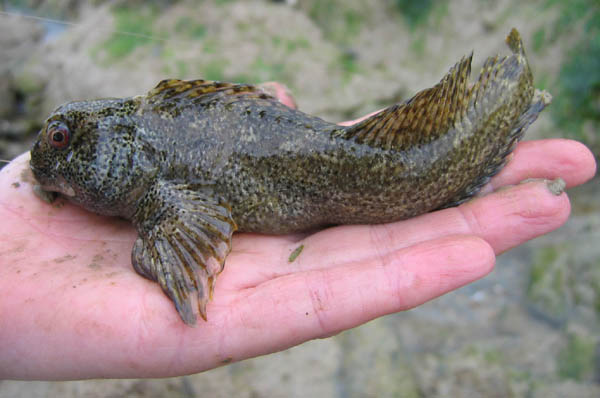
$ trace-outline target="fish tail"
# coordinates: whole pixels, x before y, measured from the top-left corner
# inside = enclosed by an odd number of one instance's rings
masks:
[[[453,207],[464,202],[473,196],[494,176],[500,172],[506,163],[509,156],[523,136],[528,127],[536,120],[538,116],[552,101],[552,97],[547,91],[535,89],[533,85],[533,77],[519,32],[513,28],[507,37],[506,42],[513,54],[506,57],[491,57],[486,60],[478,80],[470,89],[471,96],[467,110],[467,116],[458,128],[466,129],[466,126],[472,126],[473,134],[481,137],[479,141],[495,143],[489,146],[480,146],[481,153],[485,153],[485,161],[480,161],[481,171],[477,177],[461,190],[441,208]]]
[[[506,144],[498,149],[495,154],[491,159],[484,167],[478,178],[473,181],[445,204],[437,209],[453,207],[465,202],[476,194],[483,186],[489,182],[491,178],[500,172],[506,163],[509,156],[526,130],[537,118],[539,114],[546,106],[550,104],[552,97],[548,92],[536,89],[530,105],[519,117],[510,130]]]

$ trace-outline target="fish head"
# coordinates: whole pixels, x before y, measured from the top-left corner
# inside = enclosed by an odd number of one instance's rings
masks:
[[[42,191],[60,193],[70,201],[98,214],[129,216],[134,202],[139,198],[145,186],[145,182],[155,169],[144,161],[144,156],[137,152],[136,139],[138,132],[135,116],[136,98],[129,99],[106,99],[71,102],[59,107],[47,118],[31,150],[30,167]]]

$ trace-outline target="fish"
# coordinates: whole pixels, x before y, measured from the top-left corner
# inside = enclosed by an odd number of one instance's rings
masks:
[[[212,299],[217,276],[223,270],[235,231],[282,234],[325,228],[332,225],[389,223],[460,204],[473,197],[507,163],[507,158],[530,124],[551,101],[551,94],[534,88],[532,74],[519,32],[514,28],[505,39],[511,54],[487,58],[476,81],[469,83],[473,53],[460,59],[436,85],[350,126],[337,125],[286,106],[255,85],[204,80],[165,79],[145,95],[70,102],[60,106],[47,118],[31,150],[30,167],[38,183],[38,192],[58,195],[94,213],[130,219],[139,234],[132,247],[131,262],[137,273],[158,283],[187,325],[196,325],[198,316],[207,321],[207,303]]]

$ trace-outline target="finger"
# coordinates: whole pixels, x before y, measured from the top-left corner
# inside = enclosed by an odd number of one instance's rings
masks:
[[[145,294],[143,306],[135,297],[115,297],[108,295],[106,302],[85,304],[87,311],[78,315],[79,323],[73,326],[72,319],[52,324],[55,330],[53,343],[43,353],[43,361],[37,352],[26,353],[29,359],[36,358],[29,377],[60,378],[99,377],[164,377],[187,373],[194,373],[226,363],[287,348],[313,338],[327,336],[385,314],[411,308],[481,277],[493,268],[494,254],[486,243],[477,238],[458,236],[421,244],[381,257],[375,256],[364,262],[342,267],[300,273],[266,283],[238,294],[235,300],[213,301],[209,321],[193,329],[181,323],[165,298],[156,294]],[[29,333],[28,338],[48,340],[41,327],[19,328]],[[107,311],[114,313],[111,319],[122,318],[120,322],[107,322],[92,314]],[[56,360],[59,355],[71,359],[52,367],[42,366],[47,360]],[[85,342],[78,336],[87,329]],[[88,357],[100,358],[100,361],[85,361]],[[125,306],[115,305],[118,300],[124,300]],[[114,349],[105,350],[108,340]],[[58,351],[52,347],[64,347]],[[14,360],[22,360],[15,355]]]
[[[223,277],[235,288],[249,287],[275,277],[302,270],[334,266],[353,259],[362,259],[374,250],[384,253],[416,243],[454,233],[476,234],[489,241],[498,253],[559,227],[566,220],[570,207],[566,196],[558,198],[548,193],[542,183],[541,190],[530,186],[515,188],[516,197],[505,192],[497,196],[490,196],[479,202],[475,201],[463,206],[464,213],[449,210],[403,222],[371,227],[361,226],[348,226],[328,230],[301,241],[296,240],[297,236],[285,242],[276,238],[270,240],[273,244],[268,247],[269,262],[265,263],[262,245],[251,243],[247,246],[247,251],[240,258],[233,257],[247,272],[226,273]],[[514,158],[492,183],[496,188],[530,178],[554,178],[561,176],[571,186],[583,183],[594,175],[596,166],[593,155],[586,147],[575,141],[558,139],[520,143],[516,150]],[[302,247],[298,256],[290,263],[290,256]],[[246,264],[261,264],[250,269]],[[520,228],[516,234],[512,228]],[[546,198],[537,202],[538,197]],[[491,225],[494,229],[484,228]],[[518,197],[521,192],[525,197]]]
[[[269,94],[277,98],[281,102],[285,105],[293,109],[297,109],[297,105],[288,87],[280,83],[274,82],[266,82],[259,85],[260,88]]]
[[[368,114],[364,116],[357,119],[341,122],[337,124],[345,126],[350,126],[354,124],[358,123],[382,111],[384,109],[380,109],[380,110],[375,111]]]
[[[477,236],[487,241],[498,254],[534,238],[559,228],[568,218],[570,211],[570,204],[566,194],[556,195],[549,190],[546,181],[533,181],[506,189],[471,201],[460,206],[428,214],[399,223],[379,226],[371,226],[372,242],[379,252],[384,253],[417,243],[454,234],[465,234]]]
[[[23,185],[27,186],[35,183],[34,177],[29,171],[28,163],[29,161],[29,153],[27,152],[16,157],[8,164],[0,170],[0,185],[3,189],[0,189],[0,198],[3,198]],[[13,190],[8,189],[11,186]]]
[[[415,245],[380,257],[375,255],[367,260],[347,266],[315,270],[299,273],[265,283],[254,289],[250,289],[232,304],[236,314],[229,318],[238,323],[227,327],[228,332],[223,338],[222,355],[231,357],[236,360],[283,349],[310,339],[328,336],[386,314],[409,309],[482,277],[492,270],[495,258],[493,252],[487,243],[476,237],[454,236]]]
[[[367,249],[362,252],[375,251],[386,253],[421,242],[439,238],[444,236],[458,234],[475,235],[487,241],[498,254],[520,244],[558,228],[566,221],[570,212],[570,204],[566,194],[556,195],[550,191],[545,181],[534,181],[516,186],[473,200],[455,208],[451,208],[396,223],[362,227],[369,231],[353,231],[354,236],[346,236],[348,244],[345,251],[359,250],[356,244],[359,240],[357,235],[362,233]],[[353,250],[350,243],[355,242]]]
[[[567,220],[570,210],[569,200],[565,193],[557,196],[550,191],[544,181],[532,181],[481,197],[457,207],[431,213],[400,222],[370,226],[362,225],[334,227],[307,237],[298,243],[288,244],[287,250],[279,251],[279,259],[271,263],[270,267],[260,263],[253,267],[261,268],[253,271],[251,267],[247,273],[237,275],[236,286],[240,288],[255,286],[267,280],[296,272],[334,267],[352,262],[365,260],[376,254],[382,256],[413,245],[452,235],[475,235],[487,241],[497,254],[557,228]],[[289,262],[289,255],[301,245],[303,249],[293,262]]]
[[[569,187],[580,185],[591,179],[596,173],[596,164],[593,154],[586,146],[576,141],[565,139],[547,139],[545,140],[527,141],[519,143],[512,155],[511,160],[483,191],[485,193],[506,185],[515,184],[529,178],[543,178],[550,179],[563,178]]]
[[[348,227],[325,231],[304,241],[303,257],[297,257],[299,267],[314,264],[338,263],[349,257],[359,258],[372,250],[387,252],[419,242],[454,233],[475,234],[487,240],[498,253],[557,228],[566,221],[570,208],[567,195],[556,196],[548,192],[544,183],[538,182],[515,187],[510,190],[469,202],[458,208],[437,212],[401,222],[370,227],[360,226]],[[515,157],[494,182],[496,186],[515,183],[527,178],[550,178],[563,177],[570,186],[580,184],[591,178],[595,172],[595,161],[590,151],[580,143],[569,140],[554,139],[522,143],[517,149]],[[328,232],[335,232],[335,243],[323,239]],[[516,234],[514,228],[520,228]]]

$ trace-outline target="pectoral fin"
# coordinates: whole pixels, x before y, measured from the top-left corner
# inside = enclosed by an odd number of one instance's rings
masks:
[[[189,325],[195,325],[198,314],[206,321],[206,306],[212,295],[217,275],[223,270],[225,259],[231,248],[231,237],[236,228],[229,207],[217,199],[207,190],[192,188],[188,185],[159,182],[146,195],[139,207],[134,218],[139,234],[132,252],[132,262],[137,272],[150,279],[158,282],[163,290],[173,301],[183,321]]]

